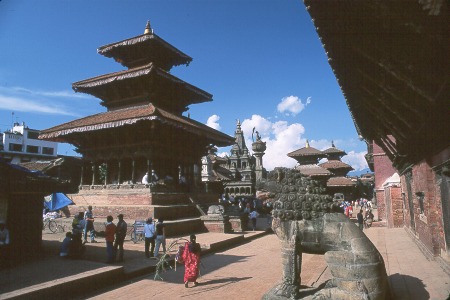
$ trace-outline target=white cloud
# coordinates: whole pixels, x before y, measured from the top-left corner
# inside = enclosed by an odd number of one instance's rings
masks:
[[[46,104],[41,101],[27,100],[17,97],[12,97],[0,95],[0,109],[5,110],[27,112],[33,112],[50,114],[54,114],[74,116],[79,116],[72,111],[68,109],[67,110],[61,107],[55,106],[57,105]]]
[[[85,94],[75,93],[76,92],[70,90],[54,91],[32,90],[26,88],[20,87],[14,86],[16,87],[0,87],[0,91],[4,92],[17,93],[25,94],[33,96],[56,97],[61,97],[68,98],[66,97],[77,98],[90,98],[91,96]]]
[[[220,118],[219,116],[214,114],[215,115],[210,116],[207,121],[206,125],[214,129],[219,130],[221,129],[221,127],[219,123],[217,122],[221,119]]]
[[[311,99],[309,96],[304,104],[299,97],[295,96],[290,96],[282,98],[281,102],[277,105],[277,109],[279,113],[284,113],[287,115],[292,115],[294,116],[301,112],[310,102],[311,104]]]
[[[252,115],[251,119],[246,119],[240,124],[243,131],[246,144],[251,152],[253,127],[260,134],[262,141],[266,142],[267,148],[263,157],[263,165],[268,170],[272,170],[276,167],[284,167],[293,168],[297,163],[295,160],[287,156],[286,154],[306,146],[305,129],[301,123],[294,123],[290,124],[286,121],[280,120],[273,122],[259,115]],[[356,170],[362,170],[368,167],[364,157],[367,152],[360,152],[350,151],[348,155],[344,156],[342,160],[353,167]],[[324,139],[318,140],[309,140],[310,145],[315,148],[321,150],[327,149],[332,146],[332,141]],[[347,141],[343,140],[334,140],[335,144],[340,149],[345,151],[346,145],[352,145],[352,140]],[[229,155],[229,152],[221,152],[219,156]],[[227,151],[226,148],[221,148],[220,151]]]
[[[357,152],[353,151],[349,151],[347,155],[342,158],[342,161],[352,166],[355,171],[359,171],[368,168],[367,162],[365,158],[365,156],[367,153],[367,151]]]

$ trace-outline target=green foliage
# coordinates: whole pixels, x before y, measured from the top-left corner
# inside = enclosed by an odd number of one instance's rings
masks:
[[[159,258],[157,263],[156,266],[156,270],[154,278],[154,280],[163,280],[161,273],[167,271],[168,268],[173,269],[172,265],[171,265],[169,252],[176,247],[175,249],[177,249],[179,245],[184,245],[185,242],[188,242],[188,240],[184,238],[178,238],[170,243],[170,244],[166,249],[166,253],[165,253]],[[174,260],[173,267],[177,263],[174,258]]]

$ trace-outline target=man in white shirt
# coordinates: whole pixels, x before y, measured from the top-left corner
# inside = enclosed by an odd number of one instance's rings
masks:
[[[142,184],[148,184],[149,183],[148,180],[148,172],[146,172],[146,173],[142,179]]]

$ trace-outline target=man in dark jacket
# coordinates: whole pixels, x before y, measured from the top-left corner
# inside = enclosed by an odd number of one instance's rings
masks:
[[[127,230],[127,224],[123,219],[123,214],[120,214],[117,216],[119,221],[118,222],[116,226],[115,233],[116,238],[115,239],[114,246],[113,259],[115,260],[117,256],[117,251],[119,248],[119,255],[118,260],[119,262],[123,261],[123,256],[124,252],[123,247],[124,240],[126,236]]]

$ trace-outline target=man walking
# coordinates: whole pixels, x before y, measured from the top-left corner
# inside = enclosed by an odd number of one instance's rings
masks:
[[[357,215],[357,219],[358,225],[360,230],[363,231],[364,224],[364,220],[363,211],[361,208],[360,211]]]
[[[119,221],[118,222],[116,226],[115,233],[116,239],[115,237],[113,260],[115,260],[117,256],[117,251],[119,248],[119,254],[118,261],[121,262],[123,261],[123,256],[124,252],[123,245],[127,230],[127,224],[123,219],[123,214],[120,214],[117,216]]]
[[[97,243],[97,241],[95,239],[94,220],[92,209],[92,206],[88,206],[88,209],[84,214],[85,225],[84,230],[84,243],[88,242],[87,241],[87,233],[89,230],[90,234],[91,243]]]

